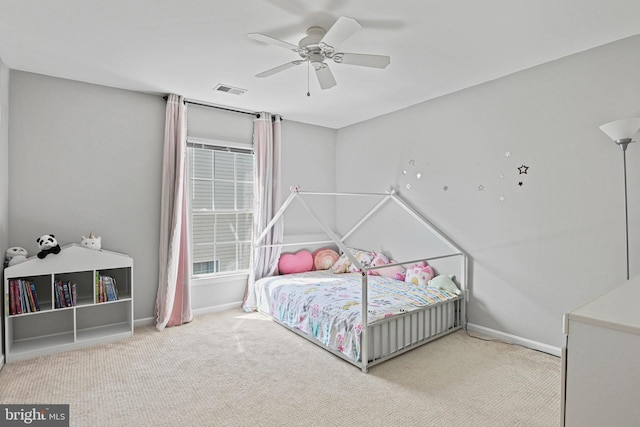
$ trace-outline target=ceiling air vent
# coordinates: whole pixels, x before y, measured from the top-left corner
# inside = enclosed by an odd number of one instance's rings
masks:
[[[223,92],[235,95],[241,95],[248,91],[247,90],[230,86],[228,85],[218,84],[212,89],[215,91]]]

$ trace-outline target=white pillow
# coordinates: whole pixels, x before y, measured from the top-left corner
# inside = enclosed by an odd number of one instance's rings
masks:
[[[329,270],[334,273],[356,272],[358,271],[351,261],[345,253],[343,253]],[[364,267],[369,266],[375,255],[372,251],[368,251],[352,248],[348,248],[352,254]]]
[[[438,288],[455,294],[460,296],[461,292],[459,288],[458,288],[453,280],[455,275],[446,276],[448,275],[439,275],[429,281],[428,284],[429,286]]]

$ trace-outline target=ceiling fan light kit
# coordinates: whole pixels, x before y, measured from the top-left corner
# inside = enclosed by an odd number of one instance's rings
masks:
[[[382,69],[390,64],[390,56],[353,53],[336,52],[339,45],[361,28],[360,24],[353,18],[341,16],[328,31],[318,26],[309,27],[306,32],[306,36],[301,39],[297,46],[287,42],[259,33],[251,33],[247,35],[248,38],[277,46],[296,52],[302,59],[292,61],[257,74],[257,78],[265,78],[306,62],[314,68],[320,86],[323,90],[331,88],[337,84],[332,72],[325,60],[333,60],[335,63]]]

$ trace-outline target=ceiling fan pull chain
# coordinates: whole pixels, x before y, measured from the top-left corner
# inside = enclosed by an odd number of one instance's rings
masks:
[[[307,61],[308,67],[308,78],[307,85],[308,87],[307,96],[310,97],[310,82],[309,84],[310,78],[310,61]]]

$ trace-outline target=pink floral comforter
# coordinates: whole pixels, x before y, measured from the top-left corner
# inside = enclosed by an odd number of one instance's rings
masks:
[[[361,306],[361,273],[350,273],[336,274],[325,271],[314,271],[310,272],[261,278],[255,285],[258,310],[273,317],[288,326],[295,328],[313,337],[327,347],[340,352],[352,359],[358,361],[360,356],[360,338],[362,329]],[[368,319],[369,325],[383,318],[411,311],[432,304],[457,298],[457,295],[435,288],[415,285],[388,278],[376,276],[368,276],[369,294]]]

